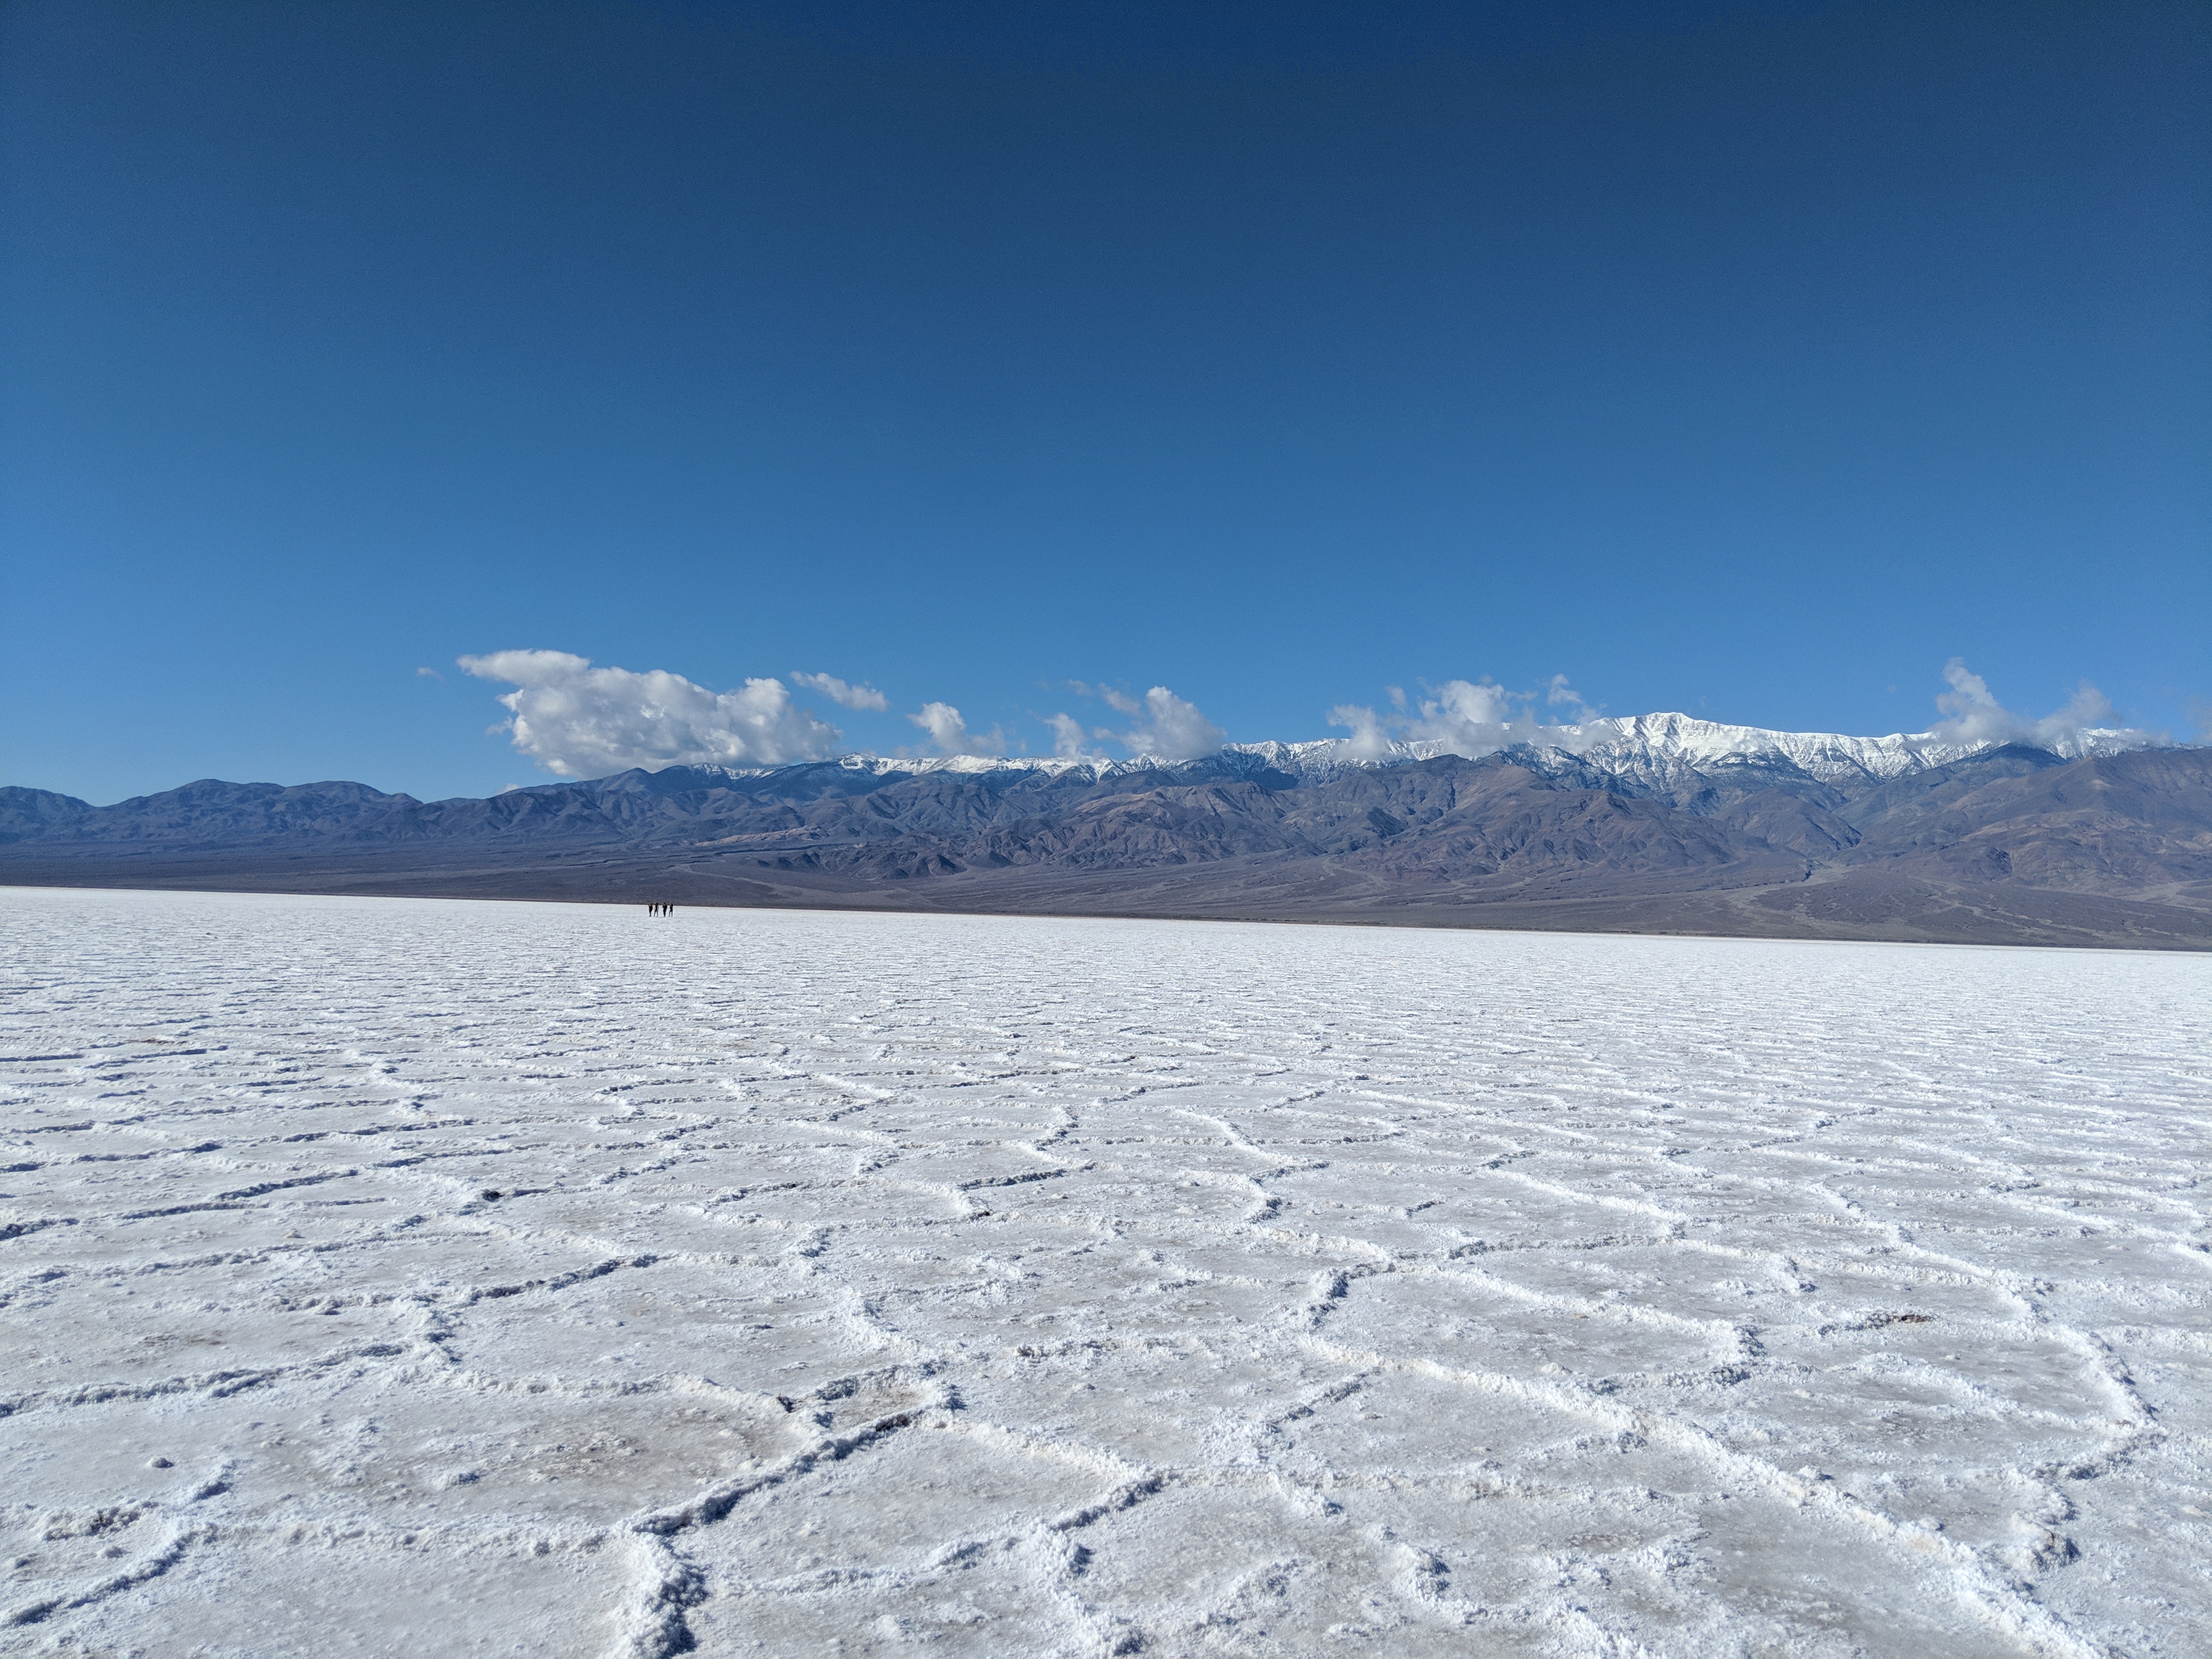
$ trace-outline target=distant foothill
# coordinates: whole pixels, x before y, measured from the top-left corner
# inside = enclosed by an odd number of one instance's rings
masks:
[[[1519,743],[1474,758],[1397,743],[1377,753],[1346,742],[1239,744],[1188,761],[860,757],[746,770],[679,766],[432,803],[341,781],[289,787],[204,781],[103,808],[35,788],[0,788],[0,883],[1195,918],[2212,949],[2212,750],[2129,746],[2083,732],[2064,748],[1770,732],[1662,714],[1625,720],[1583,750]]]

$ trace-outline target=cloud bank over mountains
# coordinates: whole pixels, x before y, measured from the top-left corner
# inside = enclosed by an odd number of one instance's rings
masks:
[[[618,667],[595,667],[584,657],[550,650],[511,650],[459,659],[460,667],[471,675],[518,688],[496,700],[511,713],[503,726],[515,750],[559,777],[590,777],[634,768],[657,769],[676,764],[760,766],[830,758],[842,751],[842,732],[793,703],[787,688],[776,678],[749,678],[742,690],[718,694],[668,671],[633,672]]]
[[[1372,761],[1391,751],[1394,744],[1432,744],[1434,751],[1477,758],[1522,743],[1582,754],[1619,738],[1617,725],[1580,696],[1563,675],[1556,675],[1541,691],[1511,691],[1490,680],[1452,680],[1428,689],[1416,702],[1394,686],[1388,712],[1367,705],[1340,704],[1329,710],[1328,722],[1352,733],[1342,742],[1346,757]],[[2085,680],[2065,707],[2038,720],[2001,706],[1983,680],[1954,657],[1943,672],[1950,690],[1936,697],[1942,718],[1924,732],[1902,736],[1935,746],[2021,744],[2062,753],[2078,753],[2087,733],[2098,733],[2106,747],[2147,746],[2164,740],[2161,733],[2116,726],[2118,716],[2108,699]]]
[[[995,726],[989,733],[970,733],[957,708],[939,700],[925,703],[921,710],[906,718],[928,735],[930,751],[940,756],[1004,756],[1006,752],[1006,741],[1002,732]]]
[[[497,699],[510,716],[491,730],[507,733],[515,750],[558,777],[580,778],[684,764],[755,768],[834,758],[848,751],[842,732],[794,702],[789,686],[775,677],[748,678],[740,690],[719,693],[670,671],[598,667],[584,657],[553,650],[507,650],[458,659],[465,672],[517,688]],[[1540,690],[1514,691],[1486,678],[1425,685],[1415,697],[1390,686],[1386,708],[1344,702],[1328,710],[1327,723],[1350,733],[1335,743],[1342,759],[1370,762],[1417,744],[1419,750],[1479,758],[1521,743],[1583,753],[1618,738],[1616,726],[1559,674]],[[2063,753],[2078,751],[2086,733],[2098,732],[2106,746],[2142,746],[2163,741],[2162,734],[2118,726],[2112,704],[2086,680],[2066,706],[2039,720],[2003,708],[1981,678],[1954,658],[1943,672],[1949,690],[1936,698],[1942,719],[1918,738],[1939,744],[2025,744]],[[1066,759],[1103,760],[1109,744],[1128,757],[1183,762],[1218,752],[1230,739],[1196,705],[1161,684],[1139,696],[1111,686],[1070,680],[1069,689],[1129,720],[1127,726],[1091,726],[1065,710],[1036,717],[1050,734],[1050,752]],[[933,699],[903,718],[924,734],[923,744],[899,754],[994,757],[1029,752],[999,726],[974,732],[954,704]],[[888,714],[890,700],[872,684],[817,672],[792,672],[791,684],[858,713]]]
[[[1138,723],[1121,733],[1103,726],[1094,729],[1092,737],[1119,744],[1133,756],[1148,756],[1168,761],[1194,759],[1218,751],[1228,741],[1227,736],[1193,704],[1164,686],[1153,686],[1139,699],[1109,686],[1072,681],[1068,684],[1079,696],[1101,701],[1120,714],[1138,717]],[[1064,712],[1047,718],[1055,734],[1055,753],[1078,758],[1091,753],[1082,745],[1082,727]]]
[[[1991,695],[1984,679],[1968,671],[1962,660],[1955,657],[1947,665],[1943,677],[1952,690],[1936,696],[1937,708],[1948,717],[1932,727],[1932,735],[1951,743],[2017,743],[2058,750],[2087,730],[2112,730],[2118,716],[2112,704],[2097,688],[2084,679],[2068,704],[2041,720],[2033,720],[2004,708]],[[2154,740],[2150,732],[2129,731],[2147,744]]]
[[[1431,744],[1443,751],[1476,759],[1516,744],[1532,744],[1581,752],[1611,736],[1605,729],[1586,730],[1602,713],[1574,690],[1565,674],[1559,674],[1540,691],[1512,692],[1486,677],[1476,683],[1457,678],[1428,689],[1418,702],[1410,701],[1401,688],[1389,688],[1393,708],[1385,714],[1366,705],[1339,704],[1328,711],[1328,724],[1352,732],[1345,741],[1347,757],[1373,760],[1389,751],[1394,744]],[[1540,719],[1539,708],[1566,718]]]

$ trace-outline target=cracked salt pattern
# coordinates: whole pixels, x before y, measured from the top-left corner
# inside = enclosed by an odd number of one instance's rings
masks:
[[[2212,1651],[2204,1133],[2212,1067],[2212,962],[2191,957],[1140,922],[947,918],[17,890],[0,894],[5,973],[0,1649],[76,1653],[892,1654],[2175,1654]]]

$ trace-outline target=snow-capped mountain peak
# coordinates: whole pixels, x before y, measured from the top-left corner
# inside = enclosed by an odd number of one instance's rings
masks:
[[[1382,741],[1328,738],[1227,744],[1212,756],[1170,759],[1154,756],[884,756],[856,752],[811,764],[878,776],[940,774],[975,776],[1023,773],[1057,778],[1074,772],[1101,779],[1192,766],[1281,773],[1318,784],[1352,770],[1456,756],[1474,760],[1511,750],[1546,772],[1570,764],[1650,786],[1673,787],[1697,775],[1758,767],[1792,769],[1823,783],[1846,785],[1885,781],[1960,761],[2002,745],[2003,739],[1969,740],[1938,731],[1865,737],[1838,733],[1788,732],[1715,722],[1670,711],[1548,726],[1526,720],[1468,730],[1453,737]],[[2067,759],[2119,753],[2149,745],[2148,735],[2132,729],[2084,728],[2033,744]],[[744,778],[788,769],[704,767],[689,770]]]

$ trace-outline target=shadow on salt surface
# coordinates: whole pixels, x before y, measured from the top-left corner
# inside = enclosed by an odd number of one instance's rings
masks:
[[[553,1545],[537,1554],[534,1544],[460,1541],[444,1536],[322,1535],[303,1529],[262,1537],[233,1533],[189,1551],[165,1573],[133,1590],[73,1613],[67,1652],[143,1656],[148,1659],[270,1659],[271,1655],[516,1656],[518,1659],[605,1659],[620,1633],[606,1606],[607,1578],[624,1567],[599,1547]]]

